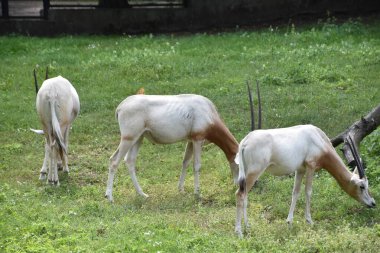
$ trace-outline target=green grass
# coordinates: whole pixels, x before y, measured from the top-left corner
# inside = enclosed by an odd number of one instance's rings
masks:
[[[163,146],[144,141],[137,164],[138,180],[150,198],[144,200],[137,196],[125,167],[121,163],[115,182],[114,194],[115,204],[110,204],[103,198],[108,171],[108,160],[118,145],[119,132],[113,111],[123,99],[144,87],[147,94],[197,93],[209,97],[215,104],[232,133],[240,141],[249,131],[249,114],[245,80],[260,80],[263,102],[264,128],[274,128],[309,123],[320,126],[331,138],[379,104],[380,94],[380,21],[376,19],[366,23],[356,20],[350,20],[340,24],[330,20],[305,26],[271,27],[255,31],[243,30],[211,34],[143,36],[66,36],[55,38],[40,38],[16,36],[0,37],[0,252],[298,252],[376,252],[380,246],[380,215],[378,209],[367,209],[345,194],[330,175],[322,171],[315,176],[312,201],[312,216],[316,225],[310,227],[304,220],[304,198],[302,194],[296,209],[293,228],[288,228],[285,221],[289,207],[293,182],[293,176],[278,178],[263,174],[258,185],[250,194],[249,218],[252,226],[241,241],[234,234],[235,204],[234,185],[223,153],[213,145],[206,146],[202,155],[201,184],[202,199],[197,203],[193,195],[193,174],[190,168],[183,195],[177,192],[177,184],[185,143]],[[70,137],[69,163],[71,171],[69,175],[59,174],[61,186],[56,188],[38,180],[43,158],[43,139],[29,131],[29,127],[40,128],[36,113],[32,71],[36,67],[40,83],[47,65],[52,76],[61,75],[69,79],[77,89],[81,102],[81,114],[74,123]],[[361,151],[368,164],[368,174],[371,193],[380,202],[379,140],[380,132],[376,131],[362,142]]]

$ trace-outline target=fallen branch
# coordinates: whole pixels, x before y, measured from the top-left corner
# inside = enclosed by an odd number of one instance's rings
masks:
[[[332,145],[335,147],[343,143],[342,151],[350,167],[354,168],[356,165],[354,158],[348,145],[347,140],[348,136],[352,136],[351,137],[357,150],[359,150],[359,145],[362,140],[368,135],[374,131],[380,124],[380,104],[370,112],[367,116],[363,117],[358,121],[353,124],[343,132],[331,140]]]

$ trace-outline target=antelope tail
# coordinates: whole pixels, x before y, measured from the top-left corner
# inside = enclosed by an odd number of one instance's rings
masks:
[[[242,151],[238,158],[239,160],[239,174],[238,178],[239,190],[241,192],[245,192],[246,188],[246,178],[245,173],[246,165],[244,157],[244,148],[242,148]]]
[[[57,117],[56,110],[56,101],[54,100],[50,102],[51,116],[52,123],[52,127],[53,143],[56,142],[57,142],[61,154],[65,153],[66,155],[67,153],[67,149],[65,145],[63,140],[64,140],[61,130],[59,122]]]
[[[37,134],[43,135],[44,133],[44,131],[43,130],[39,130],[30,128],[30,130]]]

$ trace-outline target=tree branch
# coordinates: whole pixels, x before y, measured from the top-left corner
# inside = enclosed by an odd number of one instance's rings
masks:
[[[352,167],[356,166],[354,159],[346,140],[349,135],[353,140],[355,146],[359,151],[359,145],[362,140],[363,139],[377,128],[380,124],[380,104],[375,108],[366,116],[357,121],[344,131],[332,139],[331,140],[332,145],[335,147],[339,145],[344,142],[342,149],[344,155],[349,165]]]

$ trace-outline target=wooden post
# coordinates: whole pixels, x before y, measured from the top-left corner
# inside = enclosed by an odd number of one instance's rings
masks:
[[[50,0],[43,0],[43,16],[46,20],[48,17],[48,12],[50,5]]]
[[[193,1],[189,0],[183,0],[183,7],[187,8],[185,7],[191,7],[191,2]]]
[[[9,16],[9,9],[8,0],[1,0],[2,8],[2,17],[4,18],[8,18]]]

